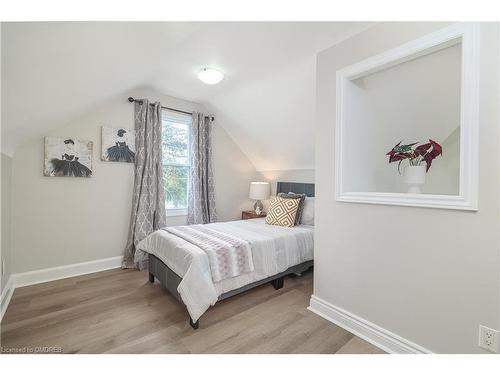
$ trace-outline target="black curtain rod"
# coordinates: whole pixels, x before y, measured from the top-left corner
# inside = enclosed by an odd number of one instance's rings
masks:
[[[164,109],[169,110],[176,112],[185,114],[190,115],[192,115],[192,112],[189,112],[173,108],[163,106],[160,108]],[[141,100],[137,100],[132,97],[128,97],[128,101],[132,103],[136,101],[142,104],[142,102]],[[211,119],[213,121],[216,119],[212,116]],[[149,103],[152,104],[154,103]]]

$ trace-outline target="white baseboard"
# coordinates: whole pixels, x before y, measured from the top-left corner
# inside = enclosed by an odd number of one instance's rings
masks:
[[[0,303],[0,322],[1,322],[6,311],[11,298],[13,294],[15,288],[13,282],[13,278],[14,277],[10,276],[1,294]]]
[[[15,274],[11,275],[3,292],[1,298],[1,309],[0,322],[6,310],[15,289],[21,287],[77,276],[113,269],[120,268],[123,256],[102,259],[86,262],[73,264],[50,268]]]
[[[15,274],[13,275],[15,288],[57,280],[91,273],[117,268],[121,267],[122,256],[102,259],[86,262],[73,264],[50,268]]]
[[[409,354],[410,353],[425,353],[429,354],[433,352],[425,348],[379,326],[330,303],[312,294],[310,302],[309,310],[343,328],[370,343],[389,353]]]

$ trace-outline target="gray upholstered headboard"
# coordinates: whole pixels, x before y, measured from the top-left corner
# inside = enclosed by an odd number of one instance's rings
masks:
[[[305,194],[309,197],[315,197],[315,185],[312,183],[305,183],[283,182],[277,182],[276,194],[280,193],[284,193],[293,192],[299,194]]]

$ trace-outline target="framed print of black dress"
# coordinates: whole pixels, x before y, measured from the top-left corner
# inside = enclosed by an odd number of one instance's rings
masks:
[[[133,163],[135,160],[135,132],[132,130],[128,130],[121,128],[112,128],[102,126],[102,152],[101,159],[104,161],[124,162]]]
[[[82,141],[69,138],[45,137],[45,146],[44,175],[52,177],[91,177],[92,173],[92,151],[93,145],[91,141]]]

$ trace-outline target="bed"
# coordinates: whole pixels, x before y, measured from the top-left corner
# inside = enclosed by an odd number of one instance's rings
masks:
[[[179,227],[164,228],[151,234],[137,245],[136,262],[149,258],[149,281],[153,284],[156,278],[163,288],[167,290],[188,309],[190,325],[195,329],[199,328],[199,319],[207,309],[216,303],[266,283],[271,283],[276,290],[284,286],[284,276],[292,274],[298,275],[313,266],[314,225],[298,225],[291,228],[265,224],[265,218],[255,219],[206,224],[198,227],[209,232],[223,233],[227,236],[247,243],[251,249],[252,270],[233,277],[220,280],[214,278],[209,257],[206,251],[176,232]],[[314,184],[300,183],[277,182],[277,193],[286,192],[302,193],[309,197],[314,197]],[[192,228],[184,226],[184,230]]]

